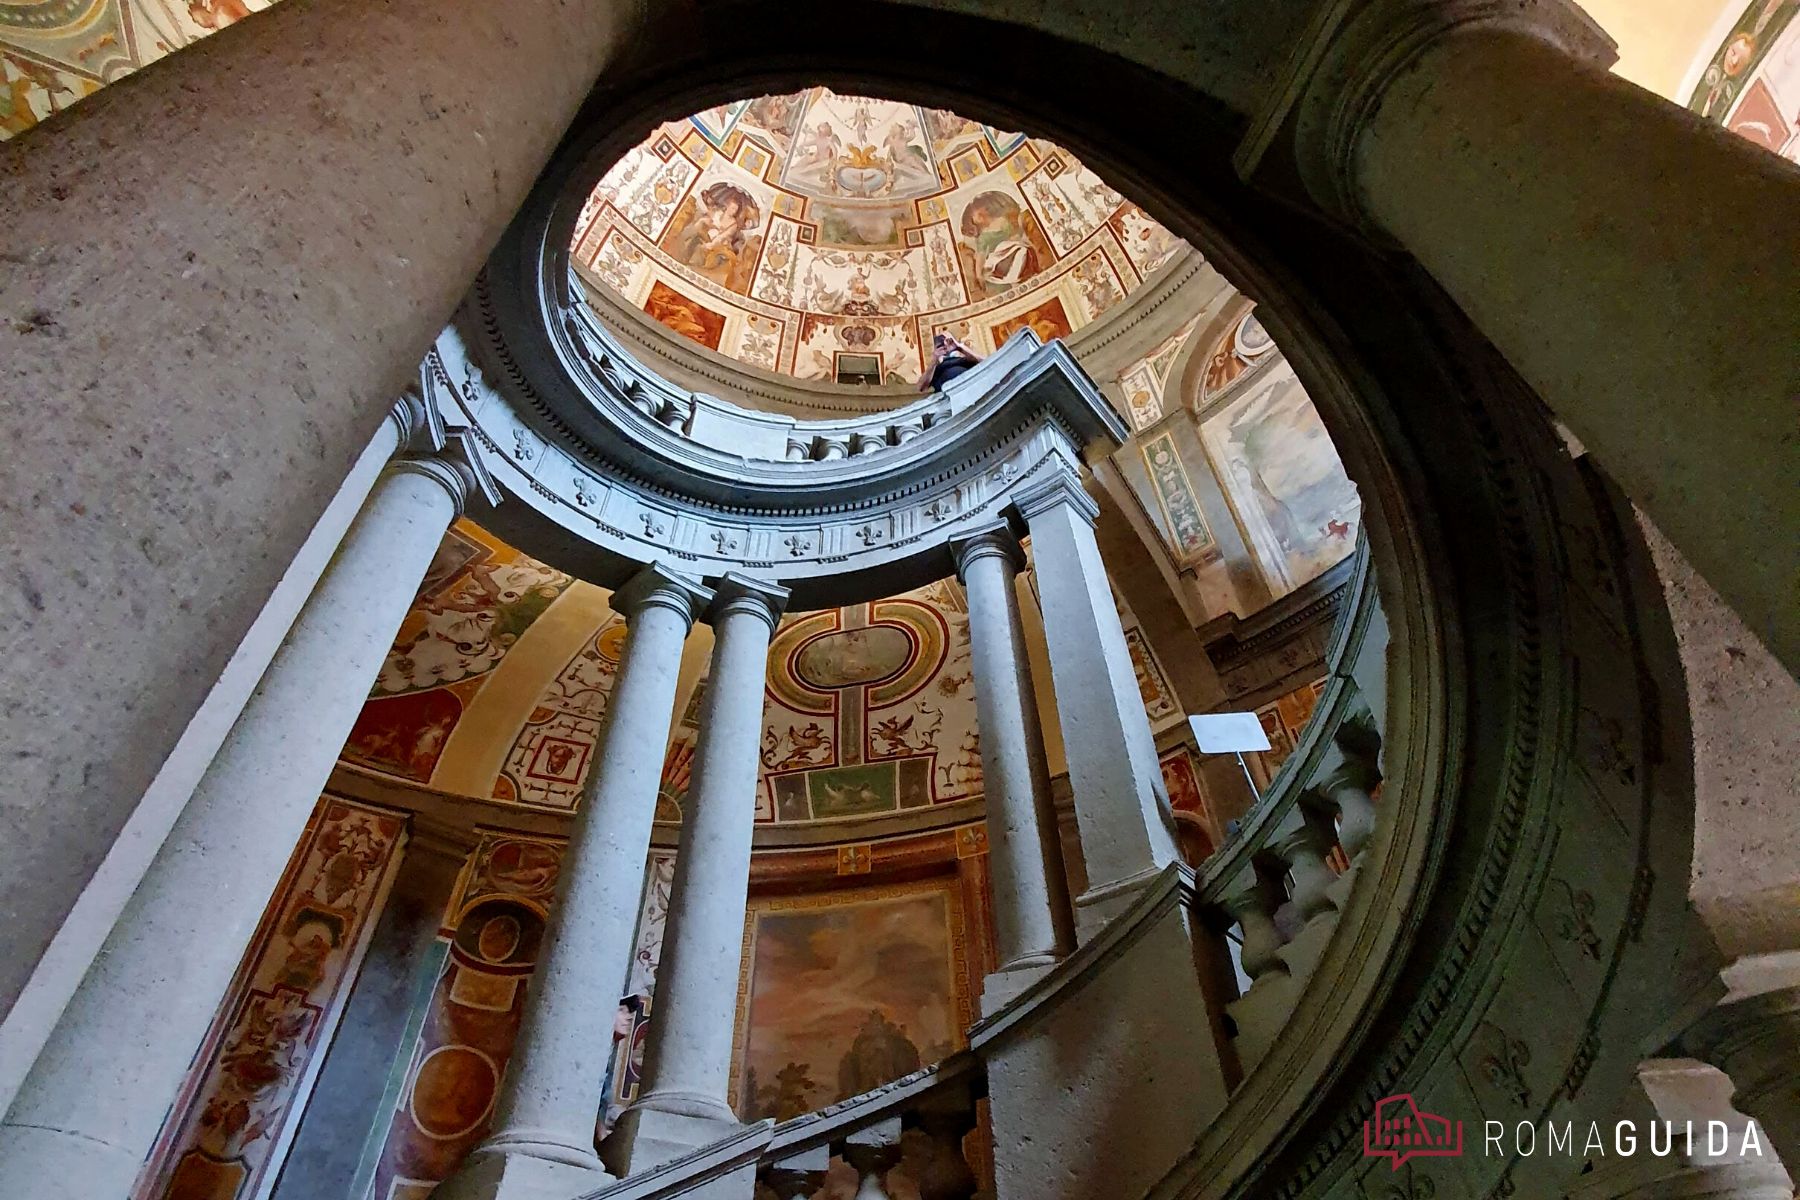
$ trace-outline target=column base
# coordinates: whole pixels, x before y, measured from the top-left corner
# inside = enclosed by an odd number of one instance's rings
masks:
[[[1091,886],[1073,901],[1077,940],[1084,945],[1114,918],[1130,908],[1145,890],[1157,882],[1165,865],[1150,867],[1121,879]]]
[[[1057,965],[1059,960],[1049,955],[1042,955],[1011,964],[984,977],[980,999],[980,1014],[984,1019],[1005,1007]]]
[[[590,1164],[559,1158],[539,1157],[520,1147],[489,1148],[482,1146],[473,1151],[453,1175],[432,1192],[433,1200],[569,1200],[615,1181],[615,1177],[607,1173],[596,1155]],[[545,1150],[567,1155],[567,1148],[546,1146]]]
[[[607,1168],[620,1178],[639,1173],[681,1157],[739,1132],[745,1127],[729,1109],[713,1100],[695,1097],[654,1095],[640,1099],[627,1109],[599,1148]]]

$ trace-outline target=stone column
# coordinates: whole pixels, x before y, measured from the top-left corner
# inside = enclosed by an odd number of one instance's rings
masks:
[[[1071,472],[1060,473],[1014,497],[1029,527],[1051,666],[1058,719],[1063,737],[1087,878],[1087,890],[1075,900],[1078,929],[1084,939],[1124,908],[1167,865],[1179,859],[1153,739],[1121,625],[1096,544],[1093,524],[1099,510]]]
[[[710,591],[653,563],[613,594],[611,604],[629,623],[623,658],[560,873],[555,902],[546,925],[543,953],[529,986],[526,1009],[490,1134],[452,1177],[433,1193],[435,1200],[538,1200],[545,1194],[575,1194],[609,1181],[593,1146],[618,998],[624,993],[682,651],[693,622],[711,599]]]
[[[438,0],[305,0],[272,6],[109,87],[0,148],[0,396],[0,541],[12,571],[0,593],[0,742],[7,748],[8,792],[0,823],[0,1013],[6,1008],[381,420],[383,410],[442,329],[613,52],[632,41],[643,0],[459,0],[452,15]]]
[[[1792,1177],[1800,1178],[1800,987],[1785,987],[1728,1001],[1711,1010],[1683,1039],[1686,1048],[1730,1077],[1735,1088],[1731,1099],[1732,1107],[1756,1120]]]
[[[66,1009],[0,1126],[0,1179],[31,1179],[39,1200],[126,1196],[212,1017],[449,524],[477,482],[468,464],[434,457],[398,459],[380,480]]]
[[[1042,969],[1056,962],[1074,946],[1066,884],[1050,795],[1048,772],[1016,592],[1016,578],[1026,559],[1017,539],[1005,522],[995,522],[950,543],[968,599],[970,647],[980,739],[998,964],[983,989],[983,1009],[991,1012]]]
[[[1372,0],[1324,48],[1292,116],[1299,167],[1314,195],[1338,213],[1396,240],[1428,269],[1574,434],[1792,671],[1800,669],[1800,607],[1793,604],[1794,545],[1770,535],[1800,520],[1793,457],[1794,399],[1800,392],[1800,285],[1800,170],[1746,141],[1609,73],[1612,44],[1572,0],[1509,4]]]
[[[609,1167],[620,1176],[645,1170],[714,1141],[740,1127],[728,1094],[751,860],[769,644],[788,597],[786,589],[732,573],[719,583],[710,616],[716,636],[700,719],[691,785],[686,801],[640,1096],[623,1115],[603,1149]]]

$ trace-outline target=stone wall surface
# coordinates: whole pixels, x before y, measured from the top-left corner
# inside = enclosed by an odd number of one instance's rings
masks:
[[[0,1009],[9,1006],[52,933],[362,447],[462,294],[624,29],[630,4],[470,3],[449,8],[421,0],[296,0],[238,24],[133,76],[0,148],[0,387],[9,400],[0,419],[0,545],[15,566],[0,596],[0,726],[12,776],[0,824],[10,854],[0,880]]]

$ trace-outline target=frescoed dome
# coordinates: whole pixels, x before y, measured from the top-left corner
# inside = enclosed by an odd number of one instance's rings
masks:
[[[608,172],[592,194],[577,226],[573,255],[580,276],[694,342],[744,364],[816,382],[909,384],[923,368],[922,346],[943,329],[984,353],[1026,325],[1046,338],[1066,335],[1103,315],[1181,250],[1183,244],[1056,144],[985,126],[951,112],[817,89],[739,101],[663,125]]]

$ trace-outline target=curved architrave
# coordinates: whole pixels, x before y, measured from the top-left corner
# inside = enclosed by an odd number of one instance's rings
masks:
[[[1450,1102],[1472,1101],[1469,1081],[1488,1078],[1476,1031],[1534,1003],[1501,968],[1523,953],[1557,982],[1556,1013],[1578,1023],[1533,1030],[1532,1115],[1603,1119],[1641,1051],[1634,1037],[1675,990],[1663,951],[1645,944],[1679,924],[1692,796],[1683,783],[1679,679],[1659,609],[1643,586],[1641,547],[1618,520],[1618,496],[1566,460],[1533,396],[1428,280],[1331,225],[1260,200],[1229,171],[1242,119],[1169,79],[1013,26],[918,9],[866,6],[864,37],[826,70],[790,52],[827,13],[823,4],[754,2],[704,10],[680,29],[680,51],[597,93],[568,153],[609,161],[657,121],[739,95],[819,82],[954,108],[1001,127],[1028,125],[1068,147],[1192,245],[1253,300],[1317,406],[1363,496],[1377,577],[1392,635],[1384,794],[1392,808],[1316,978],[1332,984],[1304,995],[1291,1026],[1159,1196],[1354,1196],[1364,1164],[1354,1139],[1373,1099],[1401,1084],[1447,1088]],[[1600,974],[1546,956],[1555,931],[1545,880],[1598,853],[1628,869],[1603,898],[1612,956]],[[1462,1159],[1450,1195],[1557,1188],[1568,1163]],[[1033,115],[993,96],[1042,95],[1042,79],[1081,79],[1084,104]],[[953,59],[896,52],[927,43],[957,45]],[[979,96],[961,73],[968,60],[984,63]],[[524,222],[540,220],[553,196],[539,194]],[[1607,773],[1608,753],[1629,764],[1629,778]],[[1609,672],[1633,679],[1634,689],[1607,688]]]
[[[529,510],[587,548],[584,574],[610,587],[636,563],[668,558],[689,574],[712,578],[735,570],[794,589],[796,609],[893,595],[949,574],[948,540],[960,529],[1008,516],[1011,495],[1021,486],[1058,473],[1080,474],[1083,446],[1096,441],[1115,447],[1126,434],[1122,423],[1061,344],[1039,345],[1031,331],[1020,331],[1004,350],[955,383],[948,416],[899,448],[831,463],[728,463],[715,453],[704,456],[688,440],[643,419],[635,427],[622,418],[610,440],[583,440],[566,431],[551,440],[520,415],[527,393],[514,378],[491,382],[454,328],[442,336],[423,367],[422,387],[498,482]],[[634,433],[644,454],[627,454],[623,443]],[[518,522],[519,508],[504,504],[497,511]],[[597,436],[610,428],[595,414]]]

